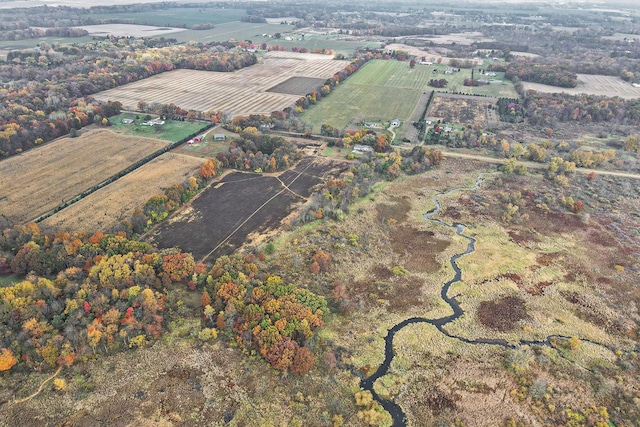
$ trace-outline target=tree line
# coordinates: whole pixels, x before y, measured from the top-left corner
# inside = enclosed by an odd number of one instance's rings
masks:
[[[177,68],[224,71],[231,71],[254,64],[257,60],[255,54],[246,52],[236,53],[229,52],[225,47],[210,45],[157,46],[151,49],[145,45],[145,41],[132,39],[117,39],[100,41],[77,46],[52,47],[43,45],[39,51],[22,51],[14,53],[9,64],[0,64],[0,79],[5,83],[0,90],[0,158],[10,156],[69,133],[72,128],[77,129],[119,113],[121,106],[118,102],[99,102],[91,98],[91,94]]]

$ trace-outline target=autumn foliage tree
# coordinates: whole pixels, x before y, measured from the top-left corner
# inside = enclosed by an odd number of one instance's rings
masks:
[[[6,371],[11,369],[17,362],[17,360],[11,351],[3,347],[0,351],[0,371]]]

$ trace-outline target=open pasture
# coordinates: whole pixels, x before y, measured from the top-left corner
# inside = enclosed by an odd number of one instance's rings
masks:
[[[139,160],[168,144],[164,142],[147,138],[120,136],[106,129],[100,129],[85,133],[77,138],[64,138],[5,160],[0,163],[0,212],[16,224],[24,223],[52,209],[61,203],[74,197],[89,188],[101,182]]]
[[[344,68],[349,62],[334,60],[332,56],[315,54],[303,54],[288,52],[272,52],[265,55],[264,60],[258,64],[232,73],[186,70],[182,69],[163,73],[143,80],[95,94],[95,98],[103,101],[114,100],[121,101],[126,109],[136,109],[139,101],[150,103],[174,104],[186,110],[206,111],[211,110],[229,112],[233,115],[265,114],[291,106],[300,96],[266,91],[292,77],[305,77],[325,79]]]
[[[333,176],[347,168],[348,163],[308,157],[293,168],[278,175],[261,175],[253,173],[234,172],[215,182],[206,189],[195,199],[167,221],[163,222],[146,236],[145,240],[161,248],[180,247],[186,252],[191,252],[197,260],[212,260],[221,255],[229,254],[239,247],[252,235],[258,233],[262,235],[279,227],[283,219],[291,213],[297,204],[306,201],[315,185],[321,183],[326,177]]]
[[[640,97],[640,88],[634,87],[630,84],[617,77],[611,76],[578,74],[578,85],[574,88],[564,88],[537,83],[523,82],[525,90],[533,90],[544,93],[566,93],[572,95],[585,94],[612,97],[616,96],[626,99],[634,99]]]
[[[503,85],[499,83],[476,87],[467,87],[463,85],[463,79],[471,77],[471,70],[464,69],[453,74],[444,74],[448,67],[444,65],[420,65],[410,68],[409,63],[392,60],[372,60],[337,88],[327,97],[303,114],[302,119],[313,125],[314,131],[318,132],[322,124],[327,123],[342,130],[353,118],[382,118],[388,120],[397,118],[405,122],[410,120],[424,92],[437,91],[451,91],[492,96],[517,96],[510,81]],[[428,85],[429,80],[446,78],[450,83],[444,88],[434,88]]]
[[[149,198],[162,193],[163,189],[173,184],[186,181],[199,168],[203,161],[195,157],[172,153],[166,153],[74,204],[66,208],[43,221],[45,225],[58,227],[70,232],[91,231],[100,230],[106,232],[110,230],[122,220],[132,215],[136,209],[141,208]]]

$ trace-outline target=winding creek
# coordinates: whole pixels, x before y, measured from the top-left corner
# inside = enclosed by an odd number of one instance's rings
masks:
[[[456,234],[467,240],[468,244],[465,251],[453,255],[450,259],[450,263],[455,273],[452,279],[443,284],[440,294],[442,299],[451,307],[453,314],[444,317],[433,319],[421,317],[414,317],[406,319],[390,328],[385,338],[384,361],[371,376],[361,379],[360,384],[361,389],[370,391],[374,399],[391,415],[393,422],[392,427],[401,427],[407,425],[406,415],[398,404],[391,400],[383,398],[375,392],[374,385],[377,380],[387,374],[395,354],[393,348],[393,342],[395,334],[407,326],[419,323],[425,323],[435,326],[444,336],[472,345],[494,345],[509,349],[515,349],[525,345],[537,345],[553,347],[551,339],[570,339],[570,336],[554,335],[549,336],[542,340],[535,341],[521,340],[516,344],[511,344],[504,340],[496,339],[471,339],[453,335],[446,331],[445,326],[462,316],[464,312],[456,300],[448,296],[449,289],[455,283],[461,281],[462,272],[457,263],[458,259],[475,251],[475,238],[463,234],[466,226],[457,222],[451,225],[432,217],[441,212],[439,197],[446,196],[459,191],[476,191],[481,184],[486,173],[480,173],[473,187],[463,187],[455,188],[444,193],[438,193],[433,196],[435,207],[423,215],[424,219],[435,223],[447,228],[455,230]],[[587,339],[580,340],[607,348],[612,351],[616,350],[606,345]]]

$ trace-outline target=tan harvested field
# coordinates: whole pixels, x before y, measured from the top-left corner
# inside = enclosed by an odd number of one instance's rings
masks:
[[[75,27],[88,31],[90,35],[103,36],[112,35],[118,37],[149,37],[185,31],[185,28],[174,28],[132,24],[101,24],[99,25],[87,25]]]
[[[165,153],[159,157],[72,205],[43,221],[43,224],[60,228],[70,232],[91,231],[99,230],[108,232],[123,219],[132,215],[135,210],[141,208],[149,198],[162,193],[162,189],[184,181],[200,167],[202,160],[191,156],[173,153]]]
[[[17,156],[12,157],[0,163],[0,213],[17,224],[31,220],[81,193],[85,190],[101,182],[139,160],[165,146],[168,142],[148,138],[121,136],[104,128],[88,132],[75,139],[64,138]]]
[[[613,97],[618,96],[625,99],[634,99],[640,97],[640,88],[637,88],[617,77],[611,76],[578,74],[578,84],[576,88],[563,88],[537,83],[523,82],[525,90],[532,89],[544,93],[565,93],[573,95],[582,94],[586,94]]]
[[[482,33],[478,32],[464,32],[462,33],[453,33],[445,35],[440,35],[426,38],[429,40],[439,44],[448,44],[455,43],[461,45],[470,45],[474,43],[483,42],[492,42],[496,39],[485,37]]]
[[[178,70],[167,72],[133,83],[95,94],[95,98],[103,101],[112,100],[121,101],[126,109],[135,109],[139,101],[150,103],[173,103],[186,110],[208,111],[212,110],[229,112],[233,115],[266,114],[292,105],[300,96],[268,92],[266,91],[292,77],[328,78],[348,65],[348,61],[336,61],[331,55],[306,54],[287,52],[269,52],[259,64],[231,73],[188,70]]]
[[[400,43],[393,43],[386,46],[385,50],[398,50],[406,52],[410,55],[420,58],[424,56],[426,60],[435,63],[440,59],[442,64],[448,64],[451,59],[461,59],[459,58],[452,58],[443,56],[450,52],[450,49],[436,48],[428,48],[430,47],[420,48]],[[480,60],[473,60],[475,65],[479,65],[483,62]],[[430,40],[430,38],[418,37],[416,39]],[[460,60],[466,60],[465,58]]]

